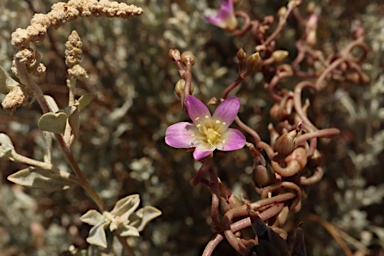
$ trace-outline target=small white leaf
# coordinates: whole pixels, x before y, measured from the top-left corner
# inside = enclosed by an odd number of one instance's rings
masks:
[[[137,211],[129,217],[130,223],[130,225],[135,226],[139,232],[143,231],[145,227],[149,222],[155,218],[156,218],[162,214],[162,212],[156,208],[151,206],[145,206]]]
[[[111,212],[114,216],[119,216],[124,219],[128,219],[128,218],[137,208],[140,202],[140,198],[138,194],[133,194],[135,195],[130,195],[124,198],[119,200],[115,205],[115,206]]]
[[[9,156],[14,149],[14,147],[11,140],[6,134],[2,133],[0,133],[0,157]]]
[[[27,187],[36,189],[40,189],[47,192],[51,192],[63,190],[68,189],[75,184],[71,181],[62,177],[54,172],[47,170],[35,168],[30,167],[30,168],[23,169],[7,177],[8,180],[17,184]]]
[[[92,227],[86,240],[88,243],[94,245],[99,246],[105,248],[107,248],[107,244],[105,230],[105,224],[103,223],[99,224],[99,225]]]
[[[52,97],[48,95],[44,95],[45,100],[46,100],[48,105],[52,111],[53,112],[58,112],[59,110],[58,106],[56,102]]]
[[[141,236],[136,228],[128,224],[123,224],[118,227],[117,232],[119,234],[122,236],[137,236],[135,237]]]
[[[96,94],[92,93],[88,93],[83,95],[78,99],[79,107],[79,109],[80,111],[88,105],[89,105],[90,102],[97,97]]]
[[[52,132],[58,134],[62,134],[64,133],[67,121],[67,116],[65,113],[61,112],[57,113],[50,112],[42,115],[39,120],[38,123],[39,128],[45,131]]]
[[[80,217],[80,219],[81,221],[90,225],[95,226],[100,224],[106,221],[103,215],[97,211],[95,210],[89,210],[89,211]]]

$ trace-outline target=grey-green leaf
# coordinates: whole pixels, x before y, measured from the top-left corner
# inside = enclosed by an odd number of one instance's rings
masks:
[[[138,206],[140,202],[140,198],[138,194],[132,194],[134,195],[130,195],[124,198],[119,200],[115,205],[115,206],[111,212],[114,216],[119,216],[124,219],[128,219],[129,216],[135,211]]]
[[[13,87],[19,85],[19,83],[10,77],[0,65],[0,93],[5,94],[7,94],[10,90]]]
[[[143,230],[148,223],[155,218],[156,218],[162,214],[162,212],[156,208],[151,206],[145,206],[137,211],[129,217],[130,223],[130,225],[135,226],[139,232],[143,231]]]
[[[58,106],[56,102],[52,97],[48,95],[44,95],[45,100],[46,100],[48,105],[50,108],[52,112],[56,112],[60,110],[59,109]]]
[[[13,144],[11,140],[6,134],[2,133],[0,133],[0,157],[9,156],[14,149],[14,148]]]
[[[106,236],[104,228],[105,228],[105,224],[103,223],[99,224],[99,225],[92,227],[86,240],[89,244],[100,246],[104,248],[107,248],[107,243]]]
[[[48,112],[50,113],[43,114],[40,118],[38,122],[38,124],[39,128],[45,131],[52,132],[58,134],[62,134],[64,133],[67,121],[67,116],[66,114],[62,112],[56,113]]]
[[[141,236],[136,228],[137,227],[132,226],[129,224],[123,224],[118,227],[117,232],[118,234],[124,237],[125,236],[137,236],[135,237]]]
[[[48,170],[30,167],[30,168],[23,169],[7,177],[8,180],[17,184],[27,187],[36,189],[40,189],[46,192],[51,192],[64,190],[69,188],[75,184],[71,181],[60,176],[60,175]]]
[[[88,105],[89,105],[90,102],[97,97],[96,94],[92,93],[88,93],[83,95],[78,99],[79,107],[79,109],[80,111]]]
[[[77,107],[73,113],[68,117],[68,122],[71,128],[74,138],[77,139],[79,135],[80,123],[80,117],[78,108]]]
[[[100,224],[106,221],[103,215],[97,211],[95,210],[89,210],[89,211],[80,217],[80,219],[81,221],[90,225],[95,226]]]

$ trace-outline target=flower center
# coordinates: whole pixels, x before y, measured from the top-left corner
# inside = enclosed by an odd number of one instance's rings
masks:
[[[224,143],[224,140],[222,139],[221,138],[223,130],[223,125],[225,125],[225,122],[221,122],[220,120],[214,120],[208,116],[205,116],[203,120],[200,120],[200,118],[196,118],[195,120],[200,122],[195,126],[198,128],[199,133],[192,136],[195,136],[199,140],[209,144],[211,146],[213,146],[220,142]]]

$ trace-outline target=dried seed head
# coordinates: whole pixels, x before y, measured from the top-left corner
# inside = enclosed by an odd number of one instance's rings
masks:
[[[2,102],[2,107],[6,110],[12,113],[17,107],[31,103],[33,100],[33,96],[32,94],[27,92],[26,90],[19,86],[16,86],[12,88],[12,89],[6,96]]]

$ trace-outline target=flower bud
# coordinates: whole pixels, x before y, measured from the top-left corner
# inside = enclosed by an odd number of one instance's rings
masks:
[[[176,95],[178,98],[182,98],[182,95],[184,95],[184,90],[186,81],[183,79],[181,79],[176,83],[174,91]],[[189,93],[192,94],[194,90],[194,86],[192,82],[189,90]]]
[[[246,65],[248,70],[254,71],[256,72],[261,70],[262,66],[262,58],[261,58],[259,53],[257,52],[253,54],[248,58]]]
[[[241,62],[243,62],[246,58],[247,55],[246,55],[245,51],[241,48],[240,48],[237,53],[237,59]]]
[[[254,184],[256,187],[261,188],[268,186],[274,183],[275,181],[275,177],[273,172],[271,171],[270,166],[266,166],[256,163],[255,163],[253,167],[253,171],[252,176]]]
[[[287,11],[287,8],[284,6],[282,6],[278,11],[277,13],[280,18],[282,18],[286,15]]]
[[[195,57],[193,53],[189,51],[186,51],[181,54],[181,61],[186,65],[188,64],[186,63],[191,63],[192,67],[195,63]]]
[[[284,157],[287,156],[292,153],[295,148],[295,138],[297,134],[297,130],[293,130],[292,132],[286,133],[282,135],[278,138],[277,139],[274,144],[274,149],[279,155]]]
[[[370,83],[370,78],[366,73],[362,72],[360,78],[361,83],[366,84]]]
[[[179,50],[175,49],[170,49],[169,52],[169,57],[174,61],[180,61],[181,57],[180,59],[180,54]]]
[[[289,54],[288,51],[282,50],[277,50],[272,53],[272,57],[275,63],[279,63],[283,61],[284,61],[284,60],[288,55]]]
[[[358,84],[360,81],[360,77],[358,73],[356,72],[352,72],[354,73],[349,73],[346,75],[346,79],[351,82],[355,84]]]
[[[317,5],[313,2],[309,2],[306,8],[307,15],[308,14],[310,15],[314,13],[316,6]]]

